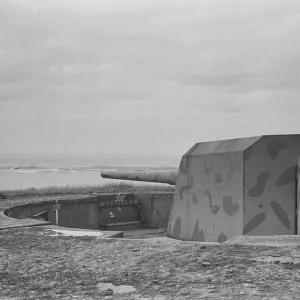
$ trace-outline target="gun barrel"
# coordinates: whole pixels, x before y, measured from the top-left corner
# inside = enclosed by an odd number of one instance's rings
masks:
[[[147,182],[162,183],[166,183],[172,185],[176,185],[178,171],[102,171],[101,174],[102,178],[117,179],[121,180],[142,181]]]

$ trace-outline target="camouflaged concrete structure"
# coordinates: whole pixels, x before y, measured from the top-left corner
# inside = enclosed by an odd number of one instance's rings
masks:
[[[296,224],[297,186],[298,162],[300,151],[300,135],[279,135],[275,136],[265,136],[199,143],[193,146],[181,159],[173,205],[168,228],[169,236],[177,239],[201,241],[223,242],[236,235],[293,235],[300,231]]]

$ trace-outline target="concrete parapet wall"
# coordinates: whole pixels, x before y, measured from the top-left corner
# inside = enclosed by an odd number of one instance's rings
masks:
[[[30,218],[34,215],[45,211],[47,212],[48,220],[52,223],[60,226],[72,228],[95,229],[99,229],[99,224],[100,218],[98,205],[102,202],[114,201],[121,198],[124,200],[137,200],[141,202],[142,213],[146,220],[145,227],[152,228],[167,227],[173,199],[173,192],[161,193],[157,193],[141,193],[135,194],[131,193],[113,194],[106,194],[82,197],[74,199],[54,200],[44,201],[13,206],[5,210],[6,215],[12,218],[21,219]],[[56,224],[56,216],[55,205],[60,205],[59,212],[58,224]]]
[[[142,208],[142,212],[148,223],[149,228],[153,228],[166,227],[168,226],[169,218],[173,202],[174,194],[173,192],[160,192],[162,193],[156,192],[158,193],[143,193],[135,194],[135,199],[141,202]]]
[[[65,227],[73,228],[94,229],[99,229],[99,216],[98,203],[116,200],[117,194],[101,194],[103,195],[81,197],[74,199],[54,200],[37,202],[14,206],[6,210],[5,214],[10,217],[20,219],[29,218],[38,213],[45,211],[47,212],[48,220],[53,224]],[[59,211],[58,224],[56,221],[56,212],[54,208],[56,204],[60,205]],[[122,194],[129,200],[133,200],[134,194]]]

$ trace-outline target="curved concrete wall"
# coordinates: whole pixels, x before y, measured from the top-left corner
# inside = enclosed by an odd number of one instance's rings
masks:
[[[120,194],[106,194],[104,195],[90,196],[69,200],[53,200],[14,206],[6,210],[5,213],[8,217],[20,219],[30,218],[34,215],[45,211],[47,212],[48,220],[53,224],[64,227],[90,229],[99,229],[100,214],[99,211],[99,204],[104,202],[116,200],[116,197]],[[173,193],[170,193],[132,194],[125,193],[121,195],[124,200],[137,200],[141,202],[142,213],[145,217],[146,221],[144,225],[147,228],[157,228],[161,226],[167,226],[173,198]],[[57,204],[59,205],[58,216],[58,224],[56,224],[56,210],[53,210]],[[130,217],[125,206],[122,211]],[[114,227],[114,231],[119,229]]]

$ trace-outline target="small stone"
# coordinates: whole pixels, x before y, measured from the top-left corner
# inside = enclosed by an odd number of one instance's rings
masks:
[[[109,281],[109,277],[103,276],[104,277],[100,277],[99,280],[100,281],[104,283],[110,282]]]
[[[161,278],[168,278],[171,274],[169,272],[165,272],[161,274]]]
[[[115,293],[120,294],[125,294],[132,293],[136,291],[136,288],[132,286],[128,285],[119,285],[121,286],[116,286],[114,289]]]
[[[201,249],[206,249],[207,247],[208,246],[204,245],[199,248]]]
[[[167,287],[171,287],[175,285],[176,284],[171,282],[166,284]]]
[[[108,296],[113,295],[113,290],[112,289],[108,289],[104,291],[102,291],[102,293],[103,295]]]
[[[253,283],[253,281],[249,279],[244,281],[246,282],[244,283]]]
[[[113,288],[114,288],[113,284],[109,283],[98,283],[97,286],[99,292],[103,295],[112,295],[113,293]]]
[[[207,267],[205,266],[209,266],[212,265],[208,262],[202,262],[202,266]]]
[[[140,249],[132,249],[132,252],[136,252],[140,251]]]
[[[180,294],[184,296],[187,296],[189,293],[189,291],[181,291]]]
[[[57,289],[53,291],[55,292],[53,293],[58,294],[63,294],[66,292],[62,289]],[[32,290],[32,292],[33,292],[33,291]]]

